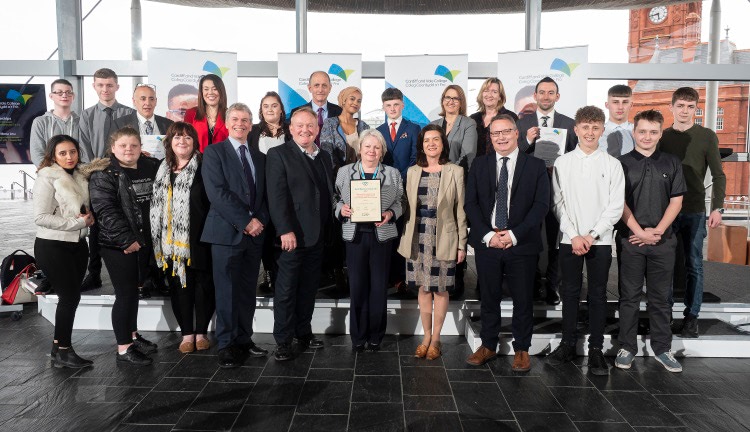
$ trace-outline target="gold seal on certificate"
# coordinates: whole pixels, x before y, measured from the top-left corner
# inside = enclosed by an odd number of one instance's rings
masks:
[[[352,210],[351,222],[356,223],[374,223],[382,221],[381,201],[380,180],[376,179],[372,180],[356,179],[352,179],[350,183],[350,193],[351,201],[350,206]]]

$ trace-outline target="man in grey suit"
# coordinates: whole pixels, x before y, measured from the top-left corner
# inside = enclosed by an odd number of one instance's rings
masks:
[[[229,133],[229,139],[207,147],[203,157],[202,173],[207,195],[211,203],[201,240],[212,244],[213,274],[216,290],[216,332],[219,366],[223,368],[240,367],[245,356],[264,356],[269,352],[254,344],[251,338],[253,333],[252,327],[256,302],[256,288],[264,239],[264,228],[269,220],[265,189],[265,156],[252,146],[248,146],[247,138],[252,128],[252,118],[250,110],[245,104],[236,103],[227,108],[226,123]]]
[[[118,118],[113,121],[117,130],[128,125],[140,131],[141,135],[165,135],[169,127],[173,121],[161,116],[155,115],[154,113],[157,103],[157,99],[155,89],[152,85],[144,84],[138,84],[134,90],[133,99],[133,105],[137,111]]]
[[[519,135],[519,149],[529,154],[534,154],[540,133],[540,127],[551,127],[567,130],[566,142],[564,152],[566,153],[576,148],[578,140],[574,130],[575,121],[571,118],[555,111],[555,104],[560,98],[559,88],[556,82],[550,77],[545,77],[536,84],[534,98],[537,104],[536,113],[527,115],[520,118],[517,123],[517,127]],[[559,223],[553,213],[549,211],[544,222],[546,236],[548,261],[545,273],[546,277],[546,302],[551,305],[559,304],[560,300],[558,293],[559,279],[557,239],[559,231]],[[537,271],[536,283],[538,292],[541,285],[541,273]],[[552,168],[548,167],[550,175]]]

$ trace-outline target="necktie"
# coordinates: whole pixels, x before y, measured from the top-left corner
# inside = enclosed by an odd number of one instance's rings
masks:
[[[315,140],[316,145],[320,147],[320,136],[322,129],[324,120],[323,117],[323,109],[322,107],[318,109],[317,113],[318,117],[318,123],[319,129],[318,134]]]
[[[508,210],[507,206],[508,186],[508,170],[507,165],[508,157],[503,157],[502,159],[503,163],[497,183],[495,217],[495,226],[499,229],[506,229],[508,221]]]
[[[113,111],[111,107],[104,108],[105,116],[103,129],[105,145],[106,147],[108,144],[110,135],[113,121]]]
[[[154,127],[152,122],[149,120],[148,119],[145,123],[145,134],[148,135],[152,135],[154,131]]]
[[[250,192],[249,197],[250,207],[254,208],[255,201],[256,197],[256,187],[253,175],[249,163],[247,159],[247,146],[243,144],[240,146],[241,160],[246,179]]]
[[[549,116],[543,116],[541,117],[542,121],[542,127],[548,127],[548,122]]]
[[[394,142],[395,142],[396,136],[396,130],[395,125],[396,127],[396,122],[392,122],[391,125],[390,131],[391,141]]]

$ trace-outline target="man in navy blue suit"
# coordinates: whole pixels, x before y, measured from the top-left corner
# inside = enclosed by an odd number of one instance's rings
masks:
[[[310,74],[308,82],[308,90],[311,95],[311,101],[303,105],[296,107],[290,111],[289,120],[298,109],[305,107],[311,108],[317,117],[318,127],[318,134],[315,140],[315,145],[320,146],[320,135],[325,119],[339,116],[342,112],[342,108],[338,105],[327,100],[332,88],[330,77],[326,71],[316,71]]]
[[[219,366],[223,368],[240,367],[245,356],[266,356],[268,351],[255,345],[251,339],[253,332],[252,327],[256,303],[256,288],[265,234],[263,230],[269,219],[265,189],[265,156],[253,146],[248,146],[247,138],[252,128],[252,114],[246,104],[236,103],[227,108],[226,123],[229,133],[228,139],[207,147],[203,157],[202,172],[207,194],[211,203],[201,240],[212,244],[213,271],[216,299],[216,332]]]
[[[495,357],[501,324],[500,305],[502,294],[503,279],[507,279],[513,301],[512,333],[515,354],[512,371],[527,372],[530,368],[529,350],[533,331],[533,296],[534,274],[538,254],[542,249],[541,224],[548,211],[550,202],[550,185],[544,161],[518,150],[518,130],[512,117],[503,113],[494,118],[490,125],[490,137],[495,151],[475,159],[469,172],[466,188],[465,209],[471,228],[468,241],[475,251],[477,270],[481,294],[482,345],[466,361],[472,365],[481,365]]]

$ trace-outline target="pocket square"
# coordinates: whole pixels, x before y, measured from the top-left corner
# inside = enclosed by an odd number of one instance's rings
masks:
[[[408,132],[407,134],[406,132],[402,134],[399,138],[399,139],[408,138]]]

